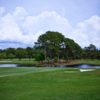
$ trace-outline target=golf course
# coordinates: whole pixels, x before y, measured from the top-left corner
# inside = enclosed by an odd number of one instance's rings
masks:
[[[100,100],[100,0],[0,0],[0,100]]]
[[[81,72],[81,69],[79,68],[59,68],[41,67],[0,67],[0,100],[100,100],[100,68],[96,69],[97,68],[91,68],[91,71],[87,71]]]

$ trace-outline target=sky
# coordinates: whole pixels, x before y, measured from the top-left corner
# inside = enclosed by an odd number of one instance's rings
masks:
[[[100,0],[0,0],[0,49],[2,49],[10,47],[25,47],[30,46],[32,47],[37,40],[39,36],[47,31],[57,31],[63,34],[65,37],[73,39],[76,42],[83,48],[86,46],[89,46],[89,44],[93,44],[98,48],[100,48]]]

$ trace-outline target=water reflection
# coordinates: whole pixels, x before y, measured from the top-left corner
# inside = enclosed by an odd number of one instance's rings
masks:
[[[17,64],[0,64],[0,67],[17,67]]]
[[[66,65],[52,66],[47,66],[49,67],[53,67],[66,68],[84,68],[82,69],[89,68],[100,68],[100,66],[97,66],[85,64],[80,64],[76,65]],[[26,65],[20,64],[22,65],[18,64],[0,64],[0,67],[32,67],[36,65]]]
[[[93,65],[85,64],[80,64],[76,65],[70,65],[65,67],[77,68],[100,68],[100,66]]]

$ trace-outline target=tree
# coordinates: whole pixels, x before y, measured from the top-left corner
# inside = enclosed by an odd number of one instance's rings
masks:
[[[10,53],[7,55],[7,58],[12,59],[16,58],[16,56],[14,54]]]
[[[65,55],[66,57],[64,58],[70,59],[68,58],[75,59],[82,57],[81,56],[82,50],[80,46],[73,40],[68,38],[65,38],[65,42],[64,40],[65,44]]]
[[[27,56],[29,58],[33,58],[33,54],[34,54],[33,48],[29,47],[26,48]]]
[[[16,57],[20,59],[21,61],[22,58],[26,58],[27,56],[27,51],[26,53],[25,49],[21,48],[17,48],[16,51]]]
[[[96,50],[96,46],[92,44],[88,45],[90,46],[84,48],[85,50],[89,50],[92,51]]]
[[[14,48],[7,48],[5,51],[7,58],[8,58],[12,59],[16,57],[15,53],[16,49]]]
[[[39,53],[35,55],[35,60],[38,61],[43,61],[45,58],[43,53]]]
[[[54,58],[54,56],[57,56],[59,59],[59,51],[61,43],[64,41],[64,36],[60,33],[59,32],[47,31],[46,33],[39,36],[37,43],[40,48],[44,49],[45,60],[47,56],[50,58]]]
[[[48,57],[52,59],[57,58],[57,59],[61,58],[62,60],[62,58],[67,59],[71,59],[69,58],[73,59],[80,58],[82,53],[82,49],[81,48],[74,40],[67,38],[66,38],[61,34],[62,33],[49,31],[44,34],[40,35],[37,42],[36,43],[35,47],[41,49],[45,50],[44,51],[45,59]]]
[[[6,59],[7,57],[5,52],[1,52],[3,53],[0,53],[0,59]]]
[[[94,59],[99,58],[99,53],[98,52],[100,51],[97,50],[95,45],[91,44],[87,47],[85,47],[83,51],[84,51],[83,57],[86,58]]]

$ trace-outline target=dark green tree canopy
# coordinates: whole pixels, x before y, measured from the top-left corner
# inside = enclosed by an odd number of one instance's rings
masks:
[[[44,52],[46,53],[44,53],[45,57],[47,56],[51,58],[55,56],[59,56],[59,52],[60,46],[62,43],[63,41],[64,43],[64,36],[60,33],[58,32],[48,31],[44,34],[40,35],[37,42],[38,46],[45,50]]]
[[[82,50],[80,46],[73,40],[68,38],[65,38],[65,39],[64,43],[65,41],[66,52],[68,57],[79,58],[81,57]]]
[[[96,50],[96,46],[93,44],[88,45],[90,46],[83,48],[86,50],[90,50],[91,51]]]
[[[86,58],[90,58],[95,59],[96,58],[100,59],[100,50],[97,50],[95,45],[94,44],[90,44],[89,46],[84,48],[83,50],[84,52],[83,57]]]
[[[38,44],[39,42],[41,46],[43,46],[47,44],[49,44],[53,46],[59,46],[64,40],[64,36],[60,33],[58,32],[48,31],[44,34],[40,35],[38,39]]]
[[[71,39],[63,37],[65,36],[63,35],[62,34],[62,33],[50,31],[48,31],[44,34],[40,35],[36,44],[38,44],[38,47],[44,49],[45,53],[43,54],[51,58],[53,58],[58,57],[59,60],[59,57],[69,58],[68,57],[68,56],[72,57],[73,55],[73,59],[75,56],[75,58],[79,58],[79,57],[81,53],[81,48],[76,42]],[[61,55],[65,55],[63,56]],[[66,57],[65,56],[66,55]]]
[[[16,55],[19,59],[24,58],[28,57],[26,56],[27,54],[26,50],[22,48],[17,48],[16,51]]]

